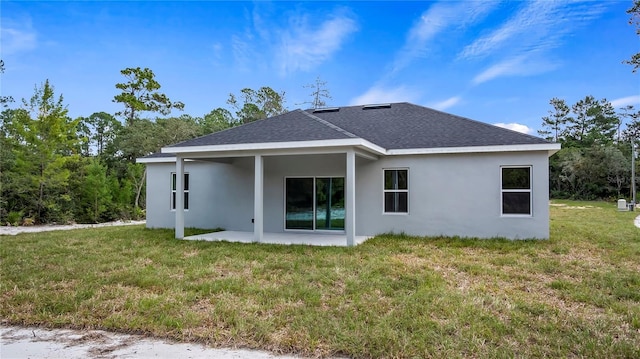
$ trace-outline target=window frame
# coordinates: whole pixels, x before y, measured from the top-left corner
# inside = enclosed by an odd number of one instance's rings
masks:
[[[382,211],[383,215],[407,215],[410,213],[410,209],[409,190],[410,186],[409,173],[410,172],[408,167],[398,167],[396,168],[383,168],[382,175]],[[397,211],[387,212],[386,209],[386,193],[406,193],[407,199],[407,207],[406,212],[401,212]],[[386,171],[406,171],[406,189],[398,189],[400,188],[392,189],[386,189]]]
[[[501,217],[533,217],[533,165],[504,165],[500,167],[500,180],[499,184],[500,190],[500,213]],[[529,189],[521,188],[511,188],[507,189],[503,188],[503,169],[528,169],[529,173]],[[505,213],[504,204],[504,193],[528,193],[529,197],[529,213]]]
[[[176,172],[171,172],[170,177],[170,210],[175,212],[176,208],[175,201],[177,191],[176,186]],[[189,211],[189,186],[190,188],[189,179],[189,172],[183,172],[183,187],[184,185],[183,196],[184,194],[183,201],[184,211]]]
[[[320,178],[343,179],[344,187],[346,187],[346,177],[344,176],[321,175],[315,176],[310,176],[301,175],[297,176],[283,176],[283,230],[286,232],[301,232],[308,233],[312,232],[325,233],[330,233],[334,234],[339,233],[345,233],[345,229],[317,229],[316,224],[317,220],[316,215],[317,207],[316,190],[317,192],[316,181]],[[303,229],[287,228],[287,179],[313,179],[313,212],[312,229]],[[346,201],[346,188],[342,188],[345,192],[345,196],[344,200]],[[346,207],[345,209],[345,223],[346,221]]]

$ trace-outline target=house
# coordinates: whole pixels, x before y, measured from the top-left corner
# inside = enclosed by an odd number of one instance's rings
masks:
[[[331,233],[343,235],[347,245],[354,245],[360,238],[390,232],[424,236],[501,237],[520,239],[549,237],[548,157],[560,149],[560,145],[532,136],[409,103],[388,104],[297,110],[165,147],[158,153],[137,160],[147,165],[147,228],[175,228],[176,238],[184,238],[184,227],[211,228],[221,227],[226,230],[244,232],[256,242],[262,242],[266,233]]]

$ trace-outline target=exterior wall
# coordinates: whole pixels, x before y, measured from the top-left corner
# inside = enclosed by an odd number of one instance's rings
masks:
[[[549,237],[548,180],[548,158],[546,150],[539,152],[390,156],[374,161],[358,157],[356,163],[356,235],[373,235],[388,232],[402,232],[413,235],[479,237],[503,237],[515,239]],[[252,231],[253,203],[254,157],[232,159],[230,163],[207,162],[203,161],[185,162],[185,172],[190,173],[190,209],[185,212],[185,227],[212,228],[221,227],[229,230]],[[264,232],[284,232],[284,177],[345,177],[346,154],[298,156],[264,156]],[[173,228],[175,224],[175,212],[170,209],[170,174],[175,171],[175,164],[148,163],[147,168],[147,228]],[[532,216],[501,216],[501,166],[532,166]],[[383,214],[383,171],[387,168],[407,168],[409,172],[409,214]]]
[[[189,210],[185,211],[185,227],[193,227],[207,229],[220,227],[232,230],[253,231],[251,220],[253,216],[253,161],[241,159],[234,164],[185,161],[185,172],[189,174],[190,187],[189,192]],[[175,171],[175,164],[163,163],[148,163],[147,168],[147,228],[175,228],[175,211],[170,209],[171,185],[171,173]]]
[[[207,229],[219,227],[229,230],[242,231],[253,231],[254,157],[234,158],[230,163],[223,163],[200,161],[185,161],[185,170],[190,179],[189,210],[185,211],[185,227],[193,227]],[[322,176],[345,176],[346,159],[344,154],[331,155],[288,156],[264,157],[264,232],[284,232],[284,182],[285,176],[317,177]],[[171,173],[175,171],[175,163],[148,163],[147,168],[147,228],[175,228],[175,211],[170,209],[171,183]]]
[[[359,161],[356,178],[356,225],[357,235],[373,235],[388,232],[403,232],[412,235],[478,237],[484,238],[503,237],[514,239],[535,238],[545,239],[549,237],[548,174],[548,157],[546,151],[523,153],[451,154],[441,155],[405,156],[389,156],[376,161]],[[508,165],[532,166],[532,216],[501,216],[501,166]],[[409,214],[383,214],[383,172],[384,168],[409,168]]]

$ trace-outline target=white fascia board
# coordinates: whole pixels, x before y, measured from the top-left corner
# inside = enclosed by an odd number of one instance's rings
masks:
[[[431,148],[397,149],[387,150],[361,138],[351,139],[305,141],[227,145],[207,146],[169,147],[162,148],[163,153],[179,154],[193,159],[200,158],[233,157],[249,156],[253,153],[260,152],[266,155],[315,154],[344,153],[346,148],[357,147],[365,151],[356,151],[357,155],[375,160],[382,155],[417,155],[440,154],[473,153],[508,152],[539,151],[548,151],[549,157],[561,149],[561,145],[557,143],[543,144],[480,146]],[[175,163],[176,157],[137,158],[136,163]]]
[[[173,156],[171,157],[163,157],[143,158],[138,158],[136,159],[136,163],[175,163],[177,157]]]
[[[367,152],[359,150],[355,150],[355,155],[358,157],[364,158],[370,160],[374,160],[374,161],[379,159],[379,155],[374,154],[370,152]]]
[[[439,154],[473,153],[502,152],[542,151],[549,151],[549,156],[561,149],[561,145],[557,143],[551,143],[547,144],[537,144],[515,145],[476,146],[460,147],[425,148],[405,149],[392,149],[387,151],[387,155],[406,155]]]
[[[170,156],[172,157],[164,157],[144,158],[138,158],[136,159],[136,163],[175,163],[176,161],[176,157],[174,156]],[[184,159],[185,162],[191,162],[194,160],[188,159]]]
[[[262,143],[235,144],[221,145],[198,146],[178,147],[166,147],[161,149],[161,153],[171,153],[189,156],[189,154],[212,154],[217,153],[221,154],[230,153],[250,152],[252,153],[266,151],[279,151],[286,152],[290,150],[294,152],[307,149],[328,149],[340,147],[358,147],[380,154],[386,154],[385,149],[361,138],[352,138],[348,139],[323,140],[307,141],[301,141]]]

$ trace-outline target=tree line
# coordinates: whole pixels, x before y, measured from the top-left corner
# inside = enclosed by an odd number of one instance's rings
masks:
[[[547,116],[542,118],[542,130],[538,131],[540,135],[551,141],[562,143],[562,149],[550,158],[550,193],[552,198],[566,198],[592,200],[597,199],[631,198],[631,182],[632,146],[640,141],[640,111],[636,111],[632,105],[616,110],[606,98],[598,100],[589,95],[570,106],[562,99],[554,98],[549,101],[552,107]],[[636,165],[636,172],[640,171],[640,166]],[[640,183],[637,177],[635,183]]]
[[[54,86],[47,80],[35,89],[32,97],[15,106],[13,97],[0,96],[0,223],[12,225],[46,223],[94,223],[119,219],[135,219],[144,217],[146,167],[135,160],[158,151],[164,146],[286,112],[284,92],[278,92],[268,87],[262,87],[257,90],[245,88],[238,95],[230,94],[227,102],[230,110],[219,106],[200,118],[188,115],[170,116],[173,110],[184,110],[184,104],[163,94],[152,70],[138,67],[121,70],[126,81],[114,85],[120,92],[112,100],[122,105],[122,110],[114,114],[96,112],[87,117],[70,118],[62,95],[56,94]],[[4,72],[4,63],[0,62],[0,72]]]

